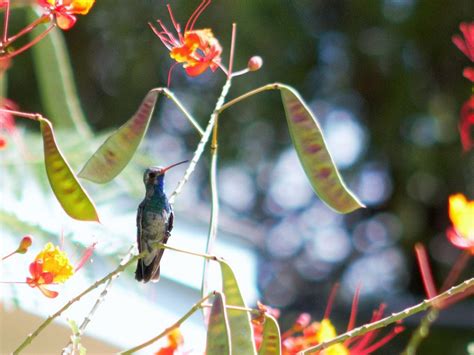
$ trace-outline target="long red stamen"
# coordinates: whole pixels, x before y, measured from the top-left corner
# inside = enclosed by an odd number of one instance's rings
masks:
[[[347,331],[349,331],[353,329],[355,325],[356,321],[358,305],[359,301],[360,291],[360,284],[356,289],[354,295],[351,308],[350,318],[348,324]]]
[[[459,257],[451,269],[441,288],[441,292],[445,291],[452,286],[453,286],[456,281],[470,259],[471,255],[470,255],[469,251],[464,251]]]
[[[172,72],[175,67],[180,63],[177,62],[175,63],[171,66],[169,70],[168,75],[167,87],[169,88],[170,86]]]
[[[203,0],[201,3],[192,14],[188,20],[185,27],[185,33],[189,31],[193,30],[195,23],[204,10],[210,5],[211,1],[212,0]]]
[[[168,50],[171,50],[172,46],[172,44],[171,40],[165,37],[166,34],[169,38],[170,34],[168,32],[164,32],[164,33],[159,31],[150,23],[148,23],[149,26],[155,34],[162,42]],[[161,25],[160,21],[156,21],[160,24]]]
[[[377,336],[380,331],[381,330],[374,330],[362,336],[359,340],[356,345],[353,346],[351,350],[355,352],[360,351],[366,346]],[[385,308],[385,304],[381,304],[377,310],[374,310],[372,317],[369,323],[372,323],[381,319],[383,315]]]
[[[391,330],[389,334],[388,334],[378,341],[370,346],[362,350],[364,354],[369,354],[380,348],[387,343],[404,330],[404,326],[396,326]]]
[[[6,0],[6,6],[4,18],[3,34],[2,39],[2,43],[4,46],[6,42],[8,37],[8,29],[10,10],[10,0]]]
[[[339,285],[337,282],[332,288],[329,296],[326,308],[324,315],[324,319],[329,319],[329,318],[334,300],[339,287]]]
[[[174,28],[178,35],[180,41],[182,41],[182,36],[179,23],[176,21],[172,12],[171,6],[168,4],[167,3],[167,7],[169,14],[171,20]]]
[[[420,271],[427,296],[429,298],[434,298],[437,294],[430,267],[426,250],[420,242],[415,245],[415,249],[417,260],[419,265]]]

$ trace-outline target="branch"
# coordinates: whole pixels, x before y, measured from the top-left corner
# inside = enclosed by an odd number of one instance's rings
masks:
[[[205,145],[206,145],[213,130],[214,125],[217,119],[218,112],[223,105],[226,96],[230,88],[231,84],[231,79],[228,79],[225,84],[222,90],[221,95],[218,100],[215,108],[211,116],[207,126],[195,151],[192,159],[182,179],[179,181],[177,186],[174,191],[170,196],[169,200],[170,204],[174,204],[174,201],[179,193],[180,193],[183,187],[189,179],[194,170],[196,165],[200,158],[204,150]]]
[[[95,313],[99,307],[102,302],[104,301],[107,294],[111,286],[113,281],[120,275],[120,272],[109,279],[104,287],[103,291],[100,294],[95,303],[91,309],[88,314],[84,319],[78,329],[77,336],[82,336],[84,333],[86,328],[91,321]],[[126,255],[122,259],[118,265],[125,265],[133,255],[134,245],[132,245]],[[68,349],[69,349],[73,346],[72,339],[65,347],[62,352],[64,354],[68,353]]]
[[[412,307],[407,308],[401,312],[395,313],[387,317],[375,322],[366,324],[350,331],[342,334],[328,341],[323,342],[315,346],[305,349],[298,354],[305,354],[325,349],[332,345],[339,343],[351,338],[365,334],[376,329],[382,328],[389,325],[432,307],[435,307],[446,299],[454,295],[459,294],[469,289],[474,286],[474,278],[471,278],[431,299],[426,300]]]
[[[99,286],[123,271],[131,264],[137,261],[141,257],[145,256],[145,251],[143,253],[136,255],[132,258],[126,263],[117,267],[117,268],[101,279],[97,281],[85,290],[75,297],[70,300],[61,308],[55,313],[47,318],[34,332],[30,333],[17,349],[13,351],[13,355],[19,354],[21,350],[22,350],[30,344],[34,338],[38,336],[53,320],[59,316],[73,304],[78,301],[84,296],[95,289]]]
[[[199,309],[204,302],[215,294],[212,292],[198,301],[198,302],[194,304],[190,310],[177,321],[169,327],[167,328],[158,335],[147,341],[143,343],[128,350],[122,352],[119,354],[127,355],[135,353],[135,352],[144,348],[152,344],[163,337],[170,332],[178,327],[195,312]]]

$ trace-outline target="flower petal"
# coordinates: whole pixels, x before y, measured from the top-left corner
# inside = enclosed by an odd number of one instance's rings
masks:
[[[58,292],[46,289],[44,286],[40,285],[38,285],[38,288],[43,294],[44,295],[49,298],[54,298],[58,296]]]

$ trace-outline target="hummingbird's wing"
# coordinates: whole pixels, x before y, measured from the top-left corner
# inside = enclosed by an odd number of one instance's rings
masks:
[[[140,254],[144,249],[142,245],[143,228],[142,224],[143,216],[144,204],[143,202],[139,204],[139,205],[137,213],[136,226],[137,224],[137,240],[138,250]],[[145,277],[145,270],[146,268],[143,261],[143,258],[142,258],[138,260],[137,267],[135,274],[135,277],[137,281],[143,281]]]
[[[164,251],[163,247],[158,251],[158,255],[155,258],[152,264],[154,265],[153,272],[152,270],[151,277],[151,281],[157,282],[159,280],[160,276],[160,262],[164,252]],[[173,227],[174,218],[174,214],[172,209],[170,205],[168,219],[168,220],[165,227],[166,229],[165,236],[162,242],[164,244],[166,244],[171,234],[172,233],[170,233]],[[164,213],[168,213],[164,210],[163,214]]]

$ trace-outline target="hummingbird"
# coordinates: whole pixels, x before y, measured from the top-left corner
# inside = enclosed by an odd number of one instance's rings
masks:
[[[166,243],[173,227],[174,213],[164,190],[164,176],[166,171],[176,166],[187,162],[187,160],[165,167],[151,167],[145,170],[143,179],[145,184],[146,194],[144,199],[139,205],[137,213],[137,238],[138,248],[140,253],[147,250],[148,254],[138,260],[137,268],[135,274],[136,280],[146,283],[150,281],[158,282],[160,275],[160,263],[164,250],[163,248],[159,248],[158,243]]]

